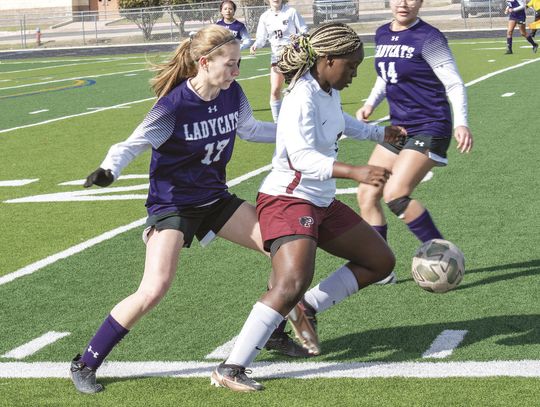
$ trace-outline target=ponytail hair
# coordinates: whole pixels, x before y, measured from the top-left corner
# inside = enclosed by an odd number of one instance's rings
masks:
[[[229,29],[216,25],[210,25],[193,34],[189,39],[182,41],[176,49],[170,60],[164,63],[155,65],[152,67],[157,73],[150,81],[151,86],[158,98],[166,95],[174,88],[182,82],[189,78],[196,76],[198,72],[198,62],[201,57],[205,56],[211,60],[213,56],[224,54],[221,46],[238,41]]]
[[[361,39],[351,27],[342,23],[329,23],[320,26],[309,34],[295,35],[291,37],[291,42],[284,48],[277,65],[278,69],[285,76],[285,82],[290,85],[285,92],[290,92],[299,78],[311,69],[319,57],[330,56],[340,56],[352,53],[363,46]]]

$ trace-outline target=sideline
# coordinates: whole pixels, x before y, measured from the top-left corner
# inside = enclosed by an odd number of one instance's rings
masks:
[[[301,379],[324,378],[363,378],[386,377],[431,378],[466,377],[523,377],[536,378],[540,377],[540,360],[522,360],[515,361],[459,362],[370,362],[337,363],[333,362],[260,362],[252,364],[253,378],[294,378]],[[174,362],[158,361],[148,361],[144,362],[106,362],[99,368],[100,377],[181,377],[185,378],[200,377],[209,377],[217,362],[179,361]],[[14,362],[0,363],[0,378],[69,378],[68,365],[64,362],[36,362],[32,363]]]

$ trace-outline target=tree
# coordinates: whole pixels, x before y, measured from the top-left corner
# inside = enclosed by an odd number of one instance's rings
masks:
[[[120,15],[133,22],[142,30],[145,41],[151,39],[151,33],[155,22],[163,16],[163,0],[119,0],[118,2]]]
[[[245,24],[247,28],[250,33],[255,33],[257,28],[258,22],[260,17],[268,7],[265,0],[241,0],[241,5],[245,18]]]
[[[172,20],[177,27],[181,36],[185,36],[185,22],[193,20],[202,22],[209,21],[212,23],[215,22],[215,18],[219,13],[219,2],[203,3],[196,0],[165,0],[166,5],[171,6],[170,11]]]

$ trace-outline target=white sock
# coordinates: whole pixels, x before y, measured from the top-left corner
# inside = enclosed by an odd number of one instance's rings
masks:
[[[233,347],[231,353],[225,363],[246,367],[250,365],[262,349],[273,332],[284,319],[282,315],[268,306],[258,301],[254,306],[239,334]]]
[[[318,313],[323,311],[340,302],[344,299],[356,293],[359,289],[356,278],[350,269],[346,266],[342,266],[324,280],[304,294],[304,298]]]
[[[277,123],[279,112],[280,111],[282,102],[281,99],[279,100],[271,100],[270,103],[271,110],[273,119],[275,123]]]

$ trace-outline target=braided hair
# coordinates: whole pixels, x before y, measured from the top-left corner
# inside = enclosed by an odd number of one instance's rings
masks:
[[[285,92],[290,92],[299,78],[307,72],[316,62],[318,57],[329,56],[340,56],[349,54],[354,52],[362,46],[362,41],[354,30],[348,25],[341,23],[329,23],[320,26],[309,34],[297,35],[291,36],[291,42],[284,48],[277,65],[278,69],[285,76],[285,82],[290,85]]]

